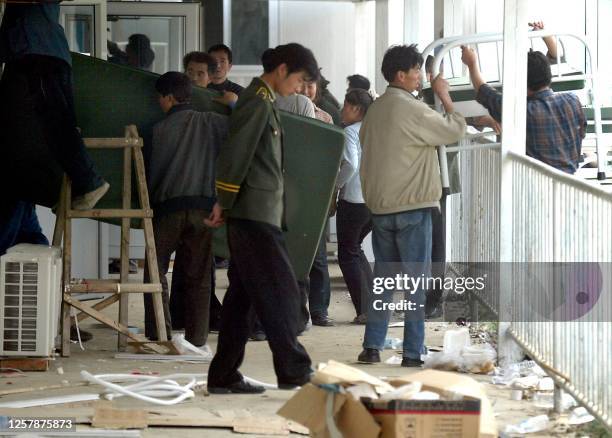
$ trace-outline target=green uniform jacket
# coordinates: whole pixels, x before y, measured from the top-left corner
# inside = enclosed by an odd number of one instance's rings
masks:
[[[246,219],[263,222],[279,227],[283,226],[283,215],[284,201],[282,131],[278,112],[273,105],[275,94],[261,78],[254,78],[250,85],[242,92],[230,118],[229,137],[220,151],[216,164],[216,184],[218,203],[227,213],[228,217]]]

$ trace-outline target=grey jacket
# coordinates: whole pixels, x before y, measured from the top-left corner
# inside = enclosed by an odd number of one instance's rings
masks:
[[[194,111],[188,103],[172,107],[164,119],[154,126],[152,143],[150,148],[145,149],[147,182],[152,206],[157,216],[187,209],[211,210],[215,202],[215,162],[220,146],[227,139],[228,127],[228,117],[215,113]]]
[[[276,96],[274,104],[276,108],[282,110],[295,114],[311,118],[315,118],[315,110],[314,105],[307,96],[299,94],[295,94],[287,96]]]

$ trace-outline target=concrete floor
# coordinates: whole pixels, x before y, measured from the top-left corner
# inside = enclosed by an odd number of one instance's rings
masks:
[[[86,351],[82,351],[73,343],[72,356],[68,358],[57,358],[47,373],[29,373],[24,377],[7,377],[0,379],[0,391],[10,389],[80,381],[80,370],[86,370],[94,374],[105,373],[155,372],[162,375],[176,373],[206,373],[208,365],[179,363],[167,363],[121,360],[115,359],[116,336],[113,331],[92,320],[81,323],[82,328],[92,332],[95,339],[85,344]],[[397,376],[415,372],[396,365],[359,365],[354,362],[360,350],[364,327],[349,324],[355,315],[337,264],[330,264],[332,279],[332,296],[330,314],[336,321],[336,327],[314,327],[300,338],[315,363],[322,362],[332,359],[359,367],[376,376]],[[273,415],[292,394],[290,391],[268,391],[264,394],[252,396],[204,396],[200,394],[181,406],[199,408],[207,410],[226,409],[245,409],[255,414]],[[504,425],[547,412],[534,406],[532,402],[510,400],[510,390],[494,386],[490,382],[490,376],[472,376],[483,383],[494,408],[499,427],[503,430]],[[265,382],[275,383],[270,351],[266,342],[249,342],[242,371],[246,375]],[[228,437],[234,435],[230,430],[217,429],[167,428],[150,428],[142,432],[143,437]],[[89,392],[96,387],[74,388],[2,397],[1,402],[16,400],[57,396],[75,393]],[[441,322],[427,323],[426,343],[430,346],[440,346],[445,328],[449,325]],[[131,296],[130,307],[130,324],[142,328],[143,313],[140,296]],[[139,407],[147,404],[122,397],[116,402],[120,406]],[[49,413],[70,416],[70,407],[47,408]],[[227,281],[224,271],[218,271],[218,291],[224,291]],[[389,337],[402,337],[402,328],[390,328]],[[212,350],[216,348],[217,334],[211,334],[209,340]],[[397,352],[386,350],[383,354],[383,361]],[[112,307],[105,312],[111,315],[117,309]],[[549,433],[535,436],[550,436],[554,434]],[[57,373],[60,366],[64,375]],[[86,406],[84,402],[76,406]],[[22,415],[28,415],[24,409]]]

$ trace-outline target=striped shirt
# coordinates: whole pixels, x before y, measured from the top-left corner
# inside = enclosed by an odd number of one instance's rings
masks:
[[[527,98],[527,111],[526,154],[562,171],[572,174],[576,172],[580,158],[582,141],[585,135],[587,123],[580,101],[577,96],[571,93],[555,93],[549,89],[544,89]],[[494,119],[501,123],[502,107],[502,93],[485,84],[480,87],[477,94],[477,101],[486,108]]]

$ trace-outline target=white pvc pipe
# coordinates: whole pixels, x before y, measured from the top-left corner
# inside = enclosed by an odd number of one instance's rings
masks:
[[[155,376],[124,374],[109,374],[93,375],[83,370],[80,375],[86,380],[98,384],[111,391],[104,398],[111,400],[118,397],[125,396],[129,396],[144,401],[160,405],[174,405],[194,396],[193,387],[203,383],[208,374],[187,374],[183,373],[157,377]],[[267,389],[278,389],[277,385],[273,385],[244,376],[244,380],[254,385],[260,385]],[[126,386],[122,386],[111,382],[111,380],[118,381],[135,381],[137,382]],[[182,385],[171,379],[189,379],[189,383]],[[169,400],[166,399],[169,397],[174,397]]]
[[[144,401],[155,404],[168,406],[179,403],[195,395],[192,389],[196,382],[195,376],[204,376],[202,375],[177,374],[156,378],[151,378],[151,376],[145,376],[125,375],[121,376],[113,375],[103,375],[95,376],[85,371],[81,371],[82,377],[86,380],[100,385],[116,393],[129,396]],[[104,379],[111,378],[115,379],[118,377],[124,377],[133,380],[143,380],[137,384],[126,387],[110,382]],[[189,378],[190,382],[186,386],[181,386],[171,380],[173,378]],[[145,394],[146,392],[151,390],[159,396],[175,397],[169,400],[158,399]],[[111,394],[107,396],[112,398],[118,395]],[[144,389],[141,393],[135,390]]]

